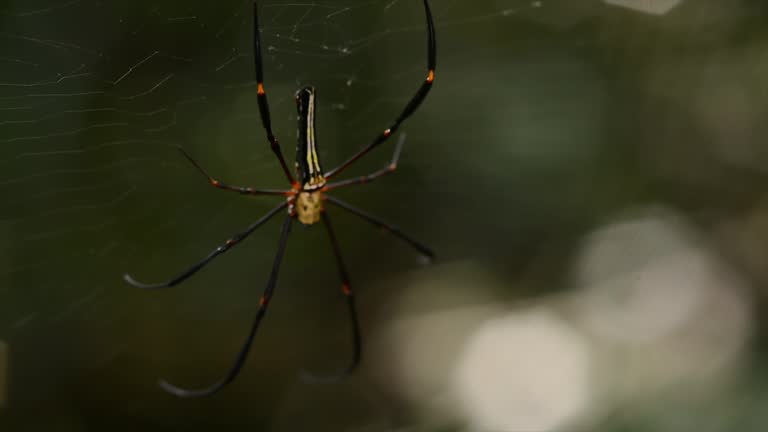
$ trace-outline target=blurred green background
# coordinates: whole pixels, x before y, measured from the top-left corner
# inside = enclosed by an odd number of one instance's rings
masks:
[[[277,431],[763,431],[767,424],[768,385],[763,315],[768,284],[768,122],[768,9],[763,2],[705,0],[681,2],[669,10],[642,11],[600,1],[432,0],[438,39],[437,79],[431,95],[402,129],[408,137],[397,174],[371,184],[340,191],[335,195],[398,225],[434,248],[439,258],[427,267],[410,248],[350,215],[330,209],[358,298],[364,341],[363,366],[352,377],[334,385],[308,385],[299,380],[300,370],[333,371],[350,359],[348,318],[324,230],[294,226],[274,300],[240,378],[214,398],[180,401],[157,387],[158,378],[195,388],[216,381],[230,365],[245,336],[268,275],[279,232],[278,218],[182,285],[156,293],[133,289],[121,280],[126,271],[143,281],[164,281],[264,214],[279,198],[248,198],[212,189],[175,149],[180,143],[221,181],[256,187],[283,187],[284,179],[264,137],[257,110],[252,60],[250,1],[0,1],[0,389],[0,430],[223,430],[238,428]],[[295,151],[295,90],[310,83],[318,88],[318,138],[323,165],[328,170],[367,143],[395,117],[426,75],[423,8],[414,0],[277,2],[261,3],[266,80],[275,131],[289,160]],[[385,166],[392,146],[384,146],[362,160],[349,174],[362,175]],[[647,7],[676,2],[627,2]]]

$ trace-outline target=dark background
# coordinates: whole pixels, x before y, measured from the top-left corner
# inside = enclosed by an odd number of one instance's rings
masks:
[[[221,181],[257,187],[283,187],[285,181],[265,139],[258,115],[252,61],[250,1],[0,1],[0,427],[4,430],[201,430],[220,429],[365,431],[554,430],[762,430],[768,422],[763,326],[768,253],[768,148],[765,142],[768,108],[768,15],[759,1],[687,1],[661,16],[591,1],[432,1],[438,40],[437,80],[431,95],[402,129],[408,136],[398,172],[373,184],[341,190],[335,195],[395,223],[437,250],[438,260],[428,267],[405,245],[346,213],[330,209],[358,297],[365,344],[363,366],[353,377],[333,385],[308,385],[298,380],[300,370],[333,371],[350,357],[348,322],[327,237],[322,229],[294,227],[274,300],[239,380],[214,398],[181,401],[160,391],[158,377],[189,388],[213,382],[228,368],[245,335],[269,271],[279,232],[278,218],[182,285],[160,292],[140,291],[122,282],[124,272],[150,282],[168,278],[268,211],[280,198],[248,198],[213,189],[174,149],[180,143]],[[261,6],[266,79],[275,130],[290,161],[295,148],[294,90],[310,83],[318,88],[318,140],[325,169],[335,166],[390,123],[426,75],[424,19],[420,3],[415,0],[355,2],[265,2]],[[465,376],[458,371],[484,328],[500,323],[494,345]],[[361,175],[386,165],[393,147],[382,146],[347,173]]]

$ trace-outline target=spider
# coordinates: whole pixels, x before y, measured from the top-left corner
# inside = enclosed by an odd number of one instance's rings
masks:
[[[180,283],[199,271],[214,259],[242,241],[278,213],[287,209],[269,279],[258,303],[257,311],[249,332],[232,366],[223,378],[208,387],[200,389],[184,389],[160,379],[159,385],[166,391],[180,397],[192,397],[212,395],[225,387],[237,377],[246,359],[258,328],[272,299],[287,241],[294,218],[307,227],[322,222],[329,236],[341,281],[341,290],[346,299],[352,327],[353,358],[350,364],[335,376],[316,379],[335,380],[351,373],[360,363],[362,346],[354,295],[339,244],[326,209],[326,202],[349,212],[403,240],[428,259],[434,258],[434,253],[426,246],[403,232],[399,228],[326,193],[335,189],[366,183],[395,171],[406,135],[401,134],[395,146],[391,162],[384,168],[365,176],[330,182],[360,158],[386,141],[395,133],[403,122],[414,113],[429,93],[435,79],[436,53],[435,29],[428,1],[423,0],[427,31],[427,77],[393,123],[376,136],[371,142],[334,169],[324,172],[319,161],[315,133],[316,89],[310,85],[302,88],[295,93],[298,116],[298,141],[296,151],[295,176],[289,170],[271,126],[270,112],[264,83],[257,2],[253,3],[254,24],[253,43],[258,107],[267,138],[291,187],[287,190],[261,189],[228,185],[214,178],[179,145],[178,150],[214,187],[247,195],[272,195],[286,197],[284,201],[245,229],[231,237],[201,260],[166,282],[150,284],[139,282],[128,274],[124,275],[125,281],[138,288],[153,289],[171,287]]]

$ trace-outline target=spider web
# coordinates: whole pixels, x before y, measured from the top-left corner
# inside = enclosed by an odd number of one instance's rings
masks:
[[[227,368],[242,338],[273,258],[278,232],[275,220],[183,285],[166,293],[149,293],[127,287],[120,277],[127,272],[149,282],[164,280],[200,258],[278,203],[271,197],[246,198],[211,188],[175,149],[181,144],[213,175],[226,183],[263,188],[282,188],[286,182],[265,138],[257,108],[253,66],[251,1],[127,0],[19,0],[0,3],[0,236],[0,342],[6,341],[12,361],[10,401],[18,408],[51,407],[69,398],[84,379],[82,405],[93,404],[100,380],[116,388],[139,388],[149,399],[125,409],[154,413],[152,403],[161,408],[152,379],[159,373],[175,370],[179,382],[205,383]],[[446,238],[476,238],[481,228],[497,234],[487,241],[502,250],[519,227],[506,216],[490,222],[477,210],[480,202],[493,202],[493,211],[536,219],[575,204],[564,197],[541,204],[539,194],[525,202],[495,202],[499,176],[523,172],[508,182],[521,191],[533,188],[526,173],[541,169],[574,174],[591,168],[596,146],[591,142],[605,96],[594,75],[571,52],[558,51],[551,33],[565,33],[616,7],[599,2],[506,0],[435,0],[431,2],[438,33],[438,69],[435,89],[422,107],[401,129],[409,134],[397,175],[360,189],[340,191],[340,197],[438,245],[440,253],[455,254]],[[425,25],[420,0],[275,1],[260,3],[265,76],[274,127],[287,161],[293,160],[295,132],[294,90],[309,83],[318,89],[318,131],[321,161],[327,171],[364,145],[393,120],[425,77]],[[347,321],[338,295],[335,265],[323,231],[294,228],[277,294],[285,306],[272,308],[259,336],[259,358],[265,370],[279,370],[285,357],[322,351],[322,343],[296,348],[320,319],[327,330],[329,368],[344,360]],[[360,220],[332,214],[355,281],[360,285],[414,268],[415,257],[397,241],[376,233]],[[387,164],[390,151],[385,145],[356,165],[349,175],[366,174]],[[565,107],[538,100],[537,110],[527,110],[538,84],[569,101]],[[503,162],[522,155],[526,158],[486,169],[485,145],[493,146]],[[111,413],[123,413],[119,396],[99,401]],[[527,116],[556,119],[544,126],[526,127]],[[497,128],[509,118],[521,119],[507,132]],[[558,52],[557,62],[537,56],[537,51]],[[244,414],[244,402],[221,411]],[[319,309],[293,322],[292,312]],[[526,69],[510,62],[523,52]],[[557,197],[559,188],[537,192]],[[570,130],[567,140],[552,131]],[[495,106],[494,97],[510,102]],[[580,49],[578,38],[568,48]]]
[[[203,181],[174,150],[182,144],[215,176],[235,184],[280,188],[284,181],[264,138],[256,105],[253,75],[252,1],[191,2],[187,1],[125,2],[36,0],[9,2],[0,10],[2,49],[0,53],[0,188],[3,198],[1,228],[8,240],[0,275],[2,304],[15,304],[0,317],[0,328],[14,332],[41,319],[50,319],[54,310],[73,311],[111,291],[100,273],[83,276],[83,267],[109,268],[116,285],[127,268],[125,257],[143,255],[140,260],[167,270],[197,257],[186,254],[183,260],[167,259],[182,247],[204,252],[249,221],[237,199],[206,189]],[[423,11],[419,2],[384,0],[361,2],[262,2],[261,11],[266,79],[274,125],[287,159],[292,159],[295,121],[292,92],[301,85],[313,84],[320,90],[321,154],[327,169],[361,146],[394,117],[425,73]],[[540,7],[541,3],[491,2],[473,7],[470,15],[463,14],[456,2],[434,2],[435,14],[443,26],[480,25]],[[269,209],[269,198],[250,203],[253,213]],[[381,154],[361,166],[378,168],[389,156]],[[233,227],[223,232],[218,223],[225,220]]]
[[[4,2],[0,9],[0,230],[5,240],[0,247],[0,336],[8,342],[17,364],[27,365],[13,370],[16,407],[32,406],[32,400],[57,400],[51,385],[33,371],[44,367],[39,358],[53,357],[61,364],[54,375],[68,386],[61,370],[106,371],[113,360],[147,348],[134,345],[136,331],[147,334],[151,344],[166,344],[181,335],[159,330],[173,320],[205,312],[209,323],[235,313],[247,318],[262,285],[274,248],[278,228],[267,225],[225,259],[219,260],[180,296],[140,296],[126,287],[120,276],[128,271],[145,280],[161,280],[181,270],[278,203],[269,198],[247,199],[211,189],[174,148],[181,144],[215,176],[232,184],[259,187],[281,187],[286,183],[265,140],[257,108],[252,53],[252,1],[235,0],[212,2],[170,1],[29,0]],[[274,125],[287,160],[292,160],[295,135],[294,90],[305,84],[316,85],[320,96],[318,109],[321,156],[327,170],[363,145],[394,118],[426,74],[424,20],[421,2],[400,0],[263,2],[260,6],[265,75]],[[404,178],[352,200],[357,204],[395,218],[408,214],[379,203],[375,195],[389,189],[388,201],[402,193],[400,205],[418,207],[420,200],[414,189],[424,184],[437,168],[415,169],[428,160],[428,128],[413,129],[401,164]],[[284,271],[281,281],[285,286],[305,284],[309,274],[328,289],[307,296],[336,301],[334,265],[322,234],[298,231],[286,258],[296,270]],[[537,8],[541,5],[512,1],[478,3],[467,14],[459,2],[435,2],[432,7],[441,26],[478,26]],[[338,227],[351,255],[369,247],[355,238],[373,234],[371,241],[381,244],[371,258],[390,255],[399,245],[360,222],[341,218]],[[390,157],[384,150],[362,162],[355,172],[380,168]],[[427,226],[427,216],[419,212],[401,225],[417,232]],[[355,262],[358,274],[374,273],[390,266]],[[177,352],[168,356],[172,364],[184,357]],[[229,349],[238,344],[239,333],[227,342]],[[217,338],[204,329],[199,338]],[[222,364],[229,361],[229,354],[221,354]]]

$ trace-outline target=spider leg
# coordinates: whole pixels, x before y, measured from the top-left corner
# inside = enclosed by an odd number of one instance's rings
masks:
[[[253,36],[255,73],[257,82],[257,103],[263,126],[272,150],[275,154],[279,161],[286,177],[291,185],[295,185],[296,181],[289,169],[283,156],[279,143],[272,130],[270,112],[264,85],[263,67],[262,60],[260,33],[258,21],[258,8],[257,1],[254,1],[253,6],[254,21],[253,25],[254,31]]]
[[[221,254],[227,251],[233,246],[245,239],[259,227],[266,222],[277,213],[285,208],[289,204],[286,202],[277,206],[251,225],[245,230],[236,234],[220,246],[215,249],[203,259],[178,275],[166,282],[150,284],[140,282],[136,280],[129,274],[124,274],[124,280],[130,284],[138,288],[148,289],[165,288],[174,286],[188,278],[200,270],[216,257]]]
[[[181,388],[171,384],[164,380],[160,380],[159,384],[167,392],[180,397],[193,397],[208,396],[217,392],[233,381],[238,375],[246,359],[259,326],[266,312],[274,291],[277,281],[281,262],[286,248],[288,236],[291,228],[292,216],[287,216],[283,225],[277,253],[273,265],[267,285],[260,299],[256,314],[248,335],[235,360],[234,364],[223,378],[214,384],[206,388],[193,390]]]
[[[430,260],[434,259],[434,252],[428,247],[403,232],[396,226],[390,224],[370,214],[334,197],[327,195],[325,195],[326,200],[337,206],[350,212],[374,225],[382,228],[404,241]]]
[[[342,258],[340,247],[329,217],[326,212],[322,212],[322,219],[329,236],[337,263],[340,278],[342,282],[342,291],[347,301],[352,328],[352,334],[353,354],[351,363],[338,373],[330,376],[319,376],[306,372],[302,372],[302,378],[306,381],[314,383],[323,383],[334,382],[348,375],[356,369],[360,362],[361,358],[361,338],[358,317],[355,304],[355,299],[352,290],[345,264]]]
[[[425,80],[397,118],[389,127],[382,132],[368,145],[352,156],[340,165],[324,175],[327,180],[343,171],[354,162],[367,153],[384,142],[398,129],[402,122],[412,115],[424,100],[431,89],[435,78],[436,58],[436,45],[434,24],[429,5],[427,0],[423,0],[427,24],[427,62],[428,74]]]
[[[346,186],[367,183],[372,181],[379,177],[395,172],[397,168],[397,166],[402,149],[402,147],[406,139],[406,133],[401,133],[394,150],[392,158],[390,162],[386,167],[368,175],[356,178],[329,183],[324,187],[324,191],[328,191]]]
[[[286,191],[267,189],[255,189],[248,187],[233,186],[225,184],[210,176],[205,169],[180,146],[177,146],[178,149],[193,165],[199,171],[206,177],[211,185],[217,188],[236,192],[247,195],[281,195],[285,196],[289,193]]]

